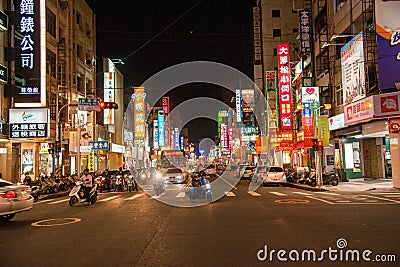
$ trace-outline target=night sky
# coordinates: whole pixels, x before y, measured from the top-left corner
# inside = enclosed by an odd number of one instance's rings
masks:
[[[232,0],[180,0],[158,1],[143,1],[121,0],[114,1],[104,0],[86,0],[96,15],[97,25],[97,57],[99,61],[103,57],[124,59],[125,65],[117,65],[124,75],[125,91],[127,98],[132,92],[131,86],[139,86],[154,74],[163,69],[184,62],[202,60],[213,61],[229,65],[240,70],[252,78],[252,43],[251,39],[252,19],[251,10],[256,1]],[[214,86],[197,84],[175,89],[168,94],[174,106],[192,97],[204,96],[216,98],[227,102],[232,96],[229,92]],[[188,125],[191,142],[206,137],[214,138],[217,131],[216,123],[208,123],[204,126],[204,120],[199,120],[197,124],[202,124],[202,132],[194,120]],[[137,50],[156,35],[158,36],[142,48]],[[194,8],[182,17],[190,8]],[[168,25],[172,26],[165,30]]]

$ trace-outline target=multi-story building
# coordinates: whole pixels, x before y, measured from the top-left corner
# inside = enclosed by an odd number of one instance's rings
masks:
[[[6,98],[1,101],[11,108],[5,115],[3,107],[1,115],[8,119],[10,130],[7,148],[7,163],[4,171],[8,180],[15,181],[21,177],[22,173],[29,171],[35,178],[42,174],[48,175],[56,173],[75,173],[78,165],[77,161],[76,146],[82,138],[76,135],[77,124],[81,125],[82,134],[89,140],[93,136],[95,112],[77,111],[76,104],[79,97],[95,97],[95,60],[96,56],[95,15],[84,0],[65,0],[29,1],[19,0],[9,1],[6,12],[9,16],[10,24],[8,28],[7,41],[5,55],[10,73],[5,94]],[[85,162],[81,162],[82,168]]]

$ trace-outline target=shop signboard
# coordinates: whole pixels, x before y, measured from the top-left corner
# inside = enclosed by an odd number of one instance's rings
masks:
[[[115,102],[115,68],[114,64],[110,59],[106,58],[104,60],[103,58],[104,70],[104,92],[103,97],[104,102]],[[113,109],[104,109],[103,113],[104,115],[104,124],[114,124],[115,122],[115,110]]]
[[[369,96],[371,97],[368,97],[358,101],[345,106],[344,108],[345,120],[345,125],[353,124],[373,119],[374,115],[374,105],[373,96]]]
[[[88,144],[91,148],[91,150],[109,150],[109,142],[107,141],[89,141]]]
[[[154,148],[158,148],[159,147],[158,143],[159,138],[157,137],[159,137],[158,128],[158,122],[157,120],[153,120],[153,146]]]
[[[400,23],[399,19],[400,1],[375,0],[376,29],[376,38],[377,44],[378,62],[380,90],[394,89],[400,81],[399,72],[400,74]]]
[[[389,132],[392,133],[400,133],[400,118],[393,118],[389,119]]]
[[[400,114],[400,92],[395,92],[397,93],[392,93],[376,95],[374,97],[374,117],[383,117],[396,116]]]
[[[134,103],[134,130],[135,128],[134,135],[135,143],[139,143],[139,140],[144,140],[145,138],[145,97],[146,95],[144,91],[144,87],[134,87],[134,96],[135,94]]]
[[[307,102],[309,103],[318,102],[319,104],[319,87],[303,87],[301,88],[302,94],[302,101],[303,103]]]
[[[160,147],[164,147],[165,145],[165,131],[164,110],[159,110],[158,113],[158,146]]]
[[[365,96],[366,92],[365,83],[364,53],[363,44],[363,33],[361,32],[354,37],[354,38],[341,48],[341,58],[342,74],[343,96],[343,101],[344,105],[348,105],[353,102]]]
[[[162,97],[162,109],[164,110],[164,114],[166,117],[169,113],[169,97]]]
[[[179,150],[180,148],[179,132],[179,128],[174,128],[174,148],[175,150]]]
[[[241,122],[242,120],[242,106],[241,91],[240,89],[236,89],[236,120],[237,122]]]
[[[303,117],[302,119],[304,135],[304,147],[307,148],[311,148],[312,146],[312,140],[314,137],[314,130],[312,117]]]
[[[311,21],[312,19],[311,14],[311,10],[309,9],[299,10],[300,22],[300,38],[301,52],[304,53],[311,52],[312,38],[311,29]]]
[[[288,43],[284,43],[282,44],[278,44],[278,69],[279,91],[279,112],[281,121],[280,122],[280,129],[283,131],[288,131],[292,130],[293,125],[292,110],[291,89],[290,85],[291,81],[290,74],[290,52]]]
[[[319,116],[318,123],[318,139],[323,141],[323,146],[325,147],[329,147],[329,142],[330,136],[329,127],[328,116]]]
[[[45,138],[49,137],[49,129],[48,125],[49,117],[49,110],[46,108],[34,108],[30,109],[10,109],[9,112],[10,134],[10,138]]]
[[[346,127],[345,124],[345,118],[344,113],[341,113],[341,114],[331,117],[328,120],[329,126],[329,130],[331,131],[340,129]]]

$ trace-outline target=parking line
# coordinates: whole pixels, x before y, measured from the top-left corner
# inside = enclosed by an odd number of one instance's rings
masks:
[[[144,195],[144,193],[140,193],[142,194],[137,194],[128,198],[124,199],[127,200],[132,200],[140,197]]]
[[[181,192],[177,195],[175,196],[180,198],[182,197],[185,197],[185,192]]]
[[[103,199],[99,200],[99,202],[103,202],[111,200],[117,198],[121,197],[119,196],[113,196]]]
[[[388,201],[400,204],[400,201],[395,200],[386,198],[377,197],[373,196],[369,196],[369,197],[377,199],[382,200]]]
[[[262,195],[256,192],[250,191],[247,192],[254,197],[257,197]]]
[[[286,196],[288,195],[283,193],[273,191],[269,192],[269,193],[279,196]]]
[[[52,202],[46,203],[49,205],[60,203],[64,202],[69,201],[69,197],[68,199],[64,199]]]
[[[237,196],[232,192],[225,192],[225,195],[229,197],[232,197]]]
[[[335,203],[325,200],[317,198],[310,196],[306,196],[306,197],[316,200],[327,203],[332,205],[336,204]]]
[[[307,196],[312,196],[312,194],[301,192],[293,192],[293,193],[302,195]]]
[[[323,192],[319,191],[321,192],[314,192],[318,194],[331,195],[337,196],[341,194],[329,192]]]

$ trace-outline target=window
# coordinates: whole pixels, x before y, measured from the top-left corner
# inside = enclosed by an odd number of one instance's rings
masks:
[[[280,10],[272,10],[272,17],[280,17]]]
[[[46,57],[47,69],[50,75],[55,78],[56,76],[56,54],[51,51],[48,48],[46,51]]]
[[[56,38],[56,16],[50,9],[46,8],[46,29],[49,34],[55,38]]]
[[[273,29],[273,38],[277,37],[281,37],[281,29]]]
[[[336,106],[343,105],[343,91],[342,84],[338,84],[336,87]]]

